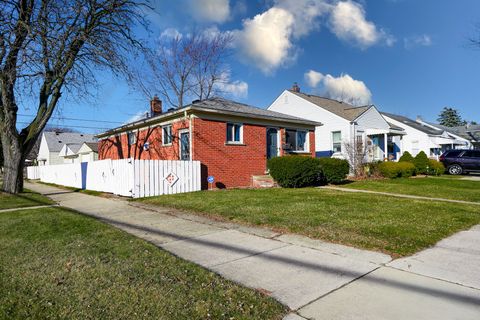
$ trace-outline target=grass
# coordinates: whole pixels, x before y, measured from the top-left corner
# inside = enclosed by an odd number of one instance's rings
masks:
[[[287,311],[285,307],[260,292],[242,287],[200,267],[180,259],[144,241],[93,219],[58,207],[0,213],[0,319],[196,319],[281,319]]]
[[[410,178],[392,179],[359,181],[344,185],[342,187],[357,189],[396,193],[411,195],[450,199],[455,200],[462,200],[476,202],[480,202],[480,181],[473,181],[438,177],[427,177],[425,178]]]
[[[48,183],[39,181],[38,183],[63,189],[86,194],[94,196],[99,196],[108,197],[109,194],[103,192],[85,189],[81,189],[67,186],[60,185],[52,183]]]
[[[16,208],[37,206],[54,204],[54,202],[46,197],[36,193],[34,193],[26,189],[25,188],[24,192],[19,194],[15,196],[7,193],[0,192],[0,210],[5,209],[12,209]]]
[[[207,191],[163,196],[136,200],[155,205],[183,209],[204,214],[221,219],[261,226],[266,226],[280,231],[297,233],[311,237],[367,249],[382,251],[397,256],[409,255],[434,244],[441,239],[458,231],[480,223],[480,206],[464,205],[405,199],[365,194],[357,194],[313,188],[297,189],[230,190],[216,191]]]

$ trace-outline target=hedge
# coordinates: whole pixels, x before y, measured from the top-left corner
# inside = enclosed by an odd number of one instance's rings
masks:
[[[334,158],[318,158],[317,160],[320,164],[322,179],[325,183],[339,183],[345,180],[348,174],[350,169],[349,164],[347,160],[338,159]]]
[[[268,162],[268,166],[270,174],[275,181],[282,187],[289,188],[298,188],[329,183],[338,183],[346,179],[349,172],[349,166],[348,161],[339,159],[329,158],[315,158],[302,156],[291,155],[287,156],[271,158]]]
[[[268,161],[268,166],[270,174],[273,178],[281,187],[290,188],[297,188],[315,185],[319,183],[320,177],[320,164],[315,158],[302,156],[286,156],[282,157],[277,157],[273,158]]]
[[[425,152],[422,151],[418,153],[413,160],[413,164],[414,164],[416,168],[416,172],[419,174],[428,174],[429,160],[429,159],[425,153]]]
[[[436,160],[433,159],[429,159],[429,163],[428,174],[437,176],[441,175],[445,173],[445,169],[444,165],[440,162]]]
[[[407,151],[405,151],[402,155],[399,160],[399,162],[412,162],[413,164],[414,157]]]
[[[394,178],[406,177],[410,177],[414,175],[416,169],[414,164],[407,162],[381,162],[378,166],[380,172],[384,177],[393,179]]]

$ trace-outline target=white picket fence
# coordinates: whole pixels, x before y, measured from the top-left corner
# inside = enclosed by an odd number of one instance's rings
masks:
[[[111,193],[135,198],[197,191],[201,190],[201,166],[199,161],[146,160],[122,159],[124,160],[105,160],[73,164],[64,164],[47,166],[27,167],[27,179],[39,179],[43,182],[56,184],[71,187]]]

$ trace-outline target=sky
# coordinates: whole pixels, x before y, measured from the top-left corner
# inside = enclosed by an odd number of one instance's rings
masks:
[[[349,101],[357,105],[373,104],[380,110],[414,118],[418,115],[429,121],[435,121],[442,108],[446,106],[457,108],[464,119],[480,121],[480,50],[471,46],[469,39],[480,34],[480,1],[476,0],[355,0],[179,0],[175,1],[157,0],[152,3],[153,10],[145,13],[150,23],[150,33],[138,30],[138,35],[152,40],[175,33],[186,34],[195,29],[213,33],[229,33],[233,35],[232,54],[226,62],[230,71],[227,98],[266,109],[274,99],[297,82],[303,92]],[[99,72],[99,85],[96,89],[96,98],[83,101],[65,98],[50,124],[54,126],[77,127],[93,127],[76,129],[85,132],[98,132],[125,123],[149,108],[149,98],[127,85],[126,81],[116,78],[104,72]],[[33,110],[22,110],[20,120],[26,121]],[[70,119],[94,119],[101,122],[69,120]]]

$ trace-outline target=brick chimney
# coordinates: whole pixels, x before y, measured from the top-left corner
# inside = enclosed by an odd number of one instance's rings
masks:
[[[297,83],[298,82],[294,82],[294,83],[291,90],[294,92],[298,93],[300,92],[300,88]]]
[[[162,113],[162,102],[156,94],[151,100],[150,103],[150,109],[151,115],[152,117],[158,115]]]

